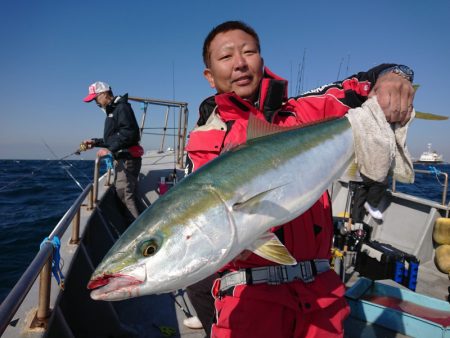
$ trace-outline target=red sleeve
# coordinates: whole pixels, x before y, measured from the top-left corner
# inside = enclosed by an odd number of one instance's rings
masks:
[[[218,156],[221,150],[224,137],[226,133],[224,130],[209,130],[205,131],[191,131],[188,142],[186,146],[186,150],[188,154],[189,158],[192,163],[192,171],[194,171]]]
[[[372,86],[371,82],[367,80],[361,81],[356,77],[352,77],[342,81],[333,83],[305,93],[296,97],[290,98],[286,106],[286,110],[296,112],[298,123],[308,123],[330,117],[342,117],[349,109],[361,106],[367,98]]]

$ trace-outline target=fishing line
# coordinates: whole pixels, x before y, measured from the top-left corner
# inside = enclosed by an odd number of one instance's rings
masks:
[[[72,178],[79,188],[83,191],[84,189],[81,185],[70,172],[67,168],[61,165],[60,167],[64,169],[71,178]],[[55,153],[45,141],[44,139],[41,139],[44,144],[47,148],[53,155],[57,160],[58,158],[58,157]],[[59,162],[62,161],[67,164],[73,168],[71,164],[66,161],[62,160],[64,159],[59,159]]]
[[[180,290],[178,290],[177,293],[178,294],[170,293],[169,294],[172,299],[178,306],[183,312],[186,316],[187,318],[192,317],[192,315],[184,299],[184,294],[180,293]],[[181,305],[176,298],[178,296],[180,296],[183,300],[186,306],[186,308]]]
[[[31,172],[31,174],[28,174],[24,175],[16,180],[5,185],[1,187],[0,188],[0,192],[13,185],[25,179],[30,177],[44,169],[53,163],[53,161],[47,161],[49,162],[36,169]],[[76,151],[71,153],[67,155],[60,159],[61,160],[62,160],[73,155],[77,154],[78,150]]]

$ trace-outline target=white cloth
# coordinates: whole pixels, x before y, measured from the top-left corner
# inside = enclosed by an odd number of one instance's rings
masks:
[[[401,126],[399,123],[393,124],[387,123],[384,113],[378,103],[376,97],[372,97],[365,102],[361,107],[349,110],[346,116],[349,120],[351,124],[354,138],[355,158],[359,171],[367,177],[378,182],[383,182],[390,173],[395,179],[404,183],[414,183],[414,170],[410,155],[407,149],[406,144],[407,129],[415,115],[415,111],[412,112],[411,118],[405,126]]]
[[[365,244],[362,244],[360,251],[363,253],[365,253],[370,257],[376,259],[377,261],[381,262],[382,257],[383,253]]]

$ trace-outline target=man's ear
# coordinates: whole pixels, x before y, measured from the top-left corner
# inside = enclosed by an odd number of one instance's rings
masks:
[[[203,72],[203,74],[206,79],[209,83],[211,87],[211,88],[215,88],[215,83],[214,78],[210,69],[208,68],[206,68]]]

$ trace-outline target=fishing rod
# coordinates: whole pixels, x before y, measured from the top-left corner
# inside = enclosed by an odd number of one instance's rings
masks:
[[[75,178],[72,174],[66,167],[62,166],[61,166],[66,172],[68,174],[81,190],[84,190],[84,188]],[[42,139],[42,141],[46,147],[52,154],[57,160],[58,157],[48,144],[46,143],[44,139]],[[63,160],[65,159],[63,158],[59,159],[58,162],[60,162],[62,161],[71,167],[74,168],[69,162]],[[80,148],[73,153],[79,155],[80,153]],[[89,179],[84,173],[80,171],[85,177],[86,178],[89,180]],[[72,155],[70,155],[65,156],[68,157]]]
[[[16,180],[9,183],[1,187],[0,188],[0,192],[17,183],[22,181],[27,178],[41,171],[53,163],[49,160],[48,163],[47,163],[40,167],[32,171],[31,174],[24,175]],[[80,144],[80,148],[71,153],[60,158],[59,161],[61,161],[71,156],[76,155],[80,155],[80,151],[84,151],[87,149],[85,146],[83,150]]]

